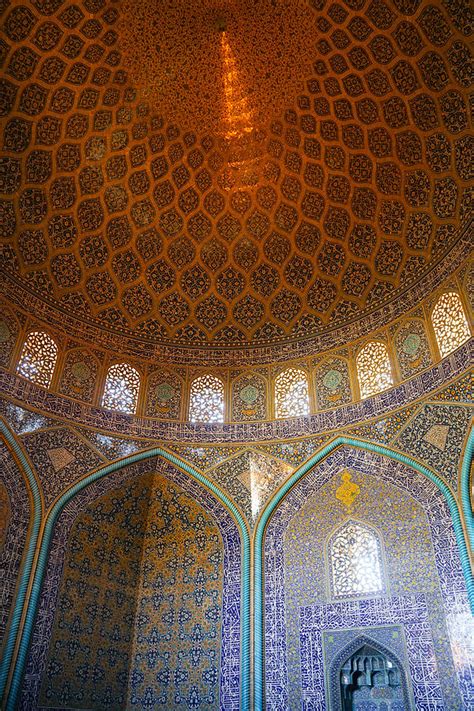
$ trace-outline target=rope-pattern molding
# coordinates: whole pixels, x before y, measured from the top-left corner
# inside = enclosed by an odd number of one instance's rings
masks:
[[[105,466],[87,476],[64,492],[48,513],[45,523],[24,624],[5,710],[14,711],[18,699],[43,581],[48,560],[48,552],[56,522],[66,504],[85,487],[107,475],[129,465],[154,457],[160,457],[196,479],[217,498],[235,519],[241,535],[242,548],[241,619],[241,710],[250,711],[252,690],[254,711],[264,711],[264,653],[263,549],[266,526],[278,506],[291,488],[308,472],[336,449],[342,446],[353,447],[382,455],[411,467],[434,483],[444,495],[450,511],[471,607],[474,612],[474,581],[471,570],[468,548],[456,499],[448,485],[430,469],[408,456],[384,446],[350,437],[339,436],[313,455],[292,475],[267,504],[258,521],[253,540],[251,541],[245,520],[233,502],[212,482],[186,462],[159,447],[135,454]],[[41,524],[41,497],[34,475],[20,448],[8,429],[0,422],[1,431],[16,453],[25,469],[33,492],[34,504],[34,519],[16,601],[2,663],[3,693],[6,682],[25,601]],[[463,512],[470,539],[473,534],[473,519],[469,495],[469,474],[474,451],[474,433],[470,435],[463,458],[461,487]],[[253,669],[251,670],[250,641],[251,637],[250,588],[252,547],[253,551],[253,620],[254,630]],[[253,691],[250,683],[253,670]]]
[[[471,503],[471,494],[470,490],[471,476],[471,469],[474,457],[474,428],[472,428],[467,441],[461,468],[461,502],[464,519],[467,533],[470,544],[471,550],[474,549],[474,515]]]
[[[31,526],[30,533],[27,543],[17,589],[15,602],[11,616],[0,663],[0,699],[3,699],[13,656],[26,598],[34,561],[41,524],[43,503],[39,486],[29,462],[13,434],[4,421],[0,419],[0,435],[7,443],[19,461],[26,476],[31,490],[31,505],[30,518]]]

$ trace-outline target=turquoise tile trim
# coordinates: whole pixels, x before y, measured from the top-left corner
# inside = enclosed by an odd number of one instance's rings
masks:
[[[190,474],[212,492],[234,517],[241,533],[243,549],[242,570],[241,710],[246,711],[250,708],[250,540],[246,523],[235,505],[208,479],[185,462],[159,447],[131,456],[102,468],[70,488],[58,501],[48,515],[42,540],[24,627],[5,711],[14,711],[19,693],[47,562],[48,551],[55,524],[64,506],[82,489],[100,478],[121,468],[145,459],[158,456]],[[436,474],[407,456],[383,446],[347,437],[338,437],[318,452],[296,471],[268,504],[260,517],[255,534],[254,595],[254,707],[256,711],[264,711],[263,642],[263,546],[266,525],[277,507],[290,488],[313,467],[339,446],[351,446],[375,452],[410,466],[436,484],[444,495],[451,513],[471,607],[474,612],[474,582],[471,571],[468,551],[456,500],[450,489]],[[33,493],[33,524],[19,586],[19,590],[13,613],[1,669],[4,690],[23,608],[41,523],[41,500],[37,484],[29,464],[8,428],[0,420],[0,430],[22,463]],[[469,495],[469,472],[474,453],[474,433],[470,433],[462,468],[462,506],[468,532],[472,540],[474,532],[473,518]]]
[[[462,462],[461,477],[461,501],[463,514],[470,545],[472,551],[474,548],[474,516],[471,504],[470,479],[471,477],[471,468],[474,456],[474,428],[472,428],[468,438]]]
[[[314,455],[295,472],[269,502],[261,515],[256,527],[254,549],[254,711],[264,711],[264,632],[263,559],[263,547],[266,526],[276,508],[290,489],[312,468],[337,448],[341,446],[355,447],[380,454],[407,465],[425,476],[439,488],[446,500],[451,514],[471,608],[474,614],[474,581],[471,570],[469,555],[456,500],[448,485],[429,469],[407,456],[383,446],[348,437],[337,437]]]
[[[26,546],[25,556],[19,578],[19,582],[13,609],[10,618],[10,625],[7,632],[2,658],[0,662],[0,699],[3,699],[11,663],[14,651],[32,568],[42,519],[42,501],[39,487],[30,464],[13,434],[4,422],[0,419],[0,434],[14,452],[20,462],[32,492],[30,517],[31,527],[30,534]]]
[[[107,475],[126,466],[154,457],[159,457],[183,470],[197,480],[213,493],[216,497],[232,515],[236,521],[241,535],[242,549],[241,642],[241,710],[246,711],[250,710],[250,540],[248,530],[244,519],[239,511],[229,498],[218,489],[216,485],[188,464],[160,447],[135,454],[101,468],[83,479],[66,491],[50,510],[46,520],[24,626],[5,711],[14,711],[18,700],[25,666],[43,581],[47,565],[49,548],[56,522],[65,505],[79,492],[90,484]],[[22,605],[16,604],[15,614],[21,615]]]

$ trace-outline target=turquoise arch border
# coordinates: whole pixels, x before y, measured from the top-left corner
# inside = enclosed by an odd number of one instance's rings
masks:
[[[250,708],[250,539],[244,518],[233,503],[207,478],[188,464],[161,448],[154,448],[130,456],[101,468],[73,486],[58,500],[49,514],[46,522],[18,654],[6,707],[6,711],[13,711],[16,705],[33,628],[35,615],[47,562],[48,549],[56,521],[64,506],[83,488],[112,472],[140,461],[158,456],[185,471],[209,489],[233,515],[237,522],[242,538],[243,553],[242,566],[241,710],[245,711]],[[383,446],[347,437],[337,437],[313,456],[297,470],[270,501],[260,516],[255,533],[254,549],[255,553],[254,566],[254,711],[263,711],[264,688],[263,663],[263,545],[266,526],[276,508],[293,485],[313,467],[338,447],[349,446],[372,451],[408,465],[435,483],[445,496],[452,518],[471,607],[474,611],[474,582],[471,571],[469,556],[456,499],[447,485],[429,469],[407,456]],[[26,595],[41,524],[41,499],[38,486],[28,461],[8,428],[0,421],[0,430],[15,452],[25,469],[33,494],[33,524],[24,565],[21,575],[18,593],[1,668],[2,692],[4,691]],[[469,495],[469,479],[470,467],[474,454],[474,430],[467,443],[462,468],[461,484],[462,504],[467,529],[471,540],[474,532],[473,519]]]
[[[461,502],[466,529],[468,537],[470,542],[471,550],[474,550],[474,515],[471,503],[471,493],[470,488],[471,472],[471,468],[474,457],[474,426],[470,432],[466,445],[461,470],[461,479],[460,483],[461,493]]]
[[[14,711],[17,703],[30,644],[43,581],[48,561],[48,553],[56,521],[64,507],[76,494],[92,483],[113,472],[141,461],[155,457],[159,457],[183,470],[202,484],[216,497],[233,516],[237,523],[241,537],[242,549],[241,621],[241,690],[240,694],[242,711],[250,709],[250,538],[246,523],[242,515],[233,502],[211,481],[188,464],[160,447],[156,447],[124,458],[101,468],[70,487],[58,500],[49,512],[45,524],[25,620],[5,711]],[[15,606],[14,615],[20,619],[23,605],[19,599]],[[24,569],[21,582],[25,587],[25,596],[28,585],[28,578]],[[35,510],[35,520],[39,528],[41,513]],[[14,636],[12,642],[12,653],[16,641]],[[39,537],[36,533],[36,543]],[[30,541],[29,549],[33,546]]]
[[[2,658],[0,662],[0,700],[3,699],[20,624],[32,569],[41,525],[43,506],[39,486],[29,462],[14,435],[4,421],[0,419],[0,434],[15,453],[26,475],[31,491],[31,505],[30,516],[31,528],[26,547],[25,555],[19,578],[14,607],[12,611],[5,641]]]
[[[474,581],[471,570],[469,554],[464,534],[460,515],[455,497],[445,482],[429,469],[408,456],[384,446],[349,437],[339,436],[316,453],[299,468],[293,474],[269,502],[261,514],[256,527],[254,549],[254,677],[254,711],[264,711],[264,643],[263,554],[264,539],[266,527],[273,513],[291,488],[311,469],[336,449],[342,446],[354,447],[382,455],[407,465],[426,477],[440,489],[446,499],[452,519],[471,608],[474,614]]]

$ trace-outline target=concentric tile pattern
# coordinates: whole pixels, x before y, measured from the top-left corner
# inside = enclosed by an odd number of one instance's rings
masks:
[[[234,0],[221,15],[212,0],[182,1],[163,11],[143,0],[129,23],[130,2],[113,3],[102,0],[35,0],[4,4],[4,37],[1,44],[5,73],[1,83],[3,113],[0,175],[3,266],[33,293],[84,319],[157,342],[222,346],[308,337],[330,324],[342,323],[397,296],[399,290],[418,280],[450,246],[468,215],[473,143],[469,131],[468,90],[470,85],[468,36],[472,17],[467,3],[408,0],[350,0],[343,4],[326,1],[261,3],[257,45],[252,2]],[[141,25],[162,28],[159,43],[149,50]],[[210,98],[221,87],[221,113]],[[181,59],[178,69],[170,69],[174,51]],[[276,21],[295,32],[272,31]],[[163,86],[161,101],[151,95],[155,86]],[[196,12],[199,35],[190,30]],[[286,66],[287,56],[304,59]]]

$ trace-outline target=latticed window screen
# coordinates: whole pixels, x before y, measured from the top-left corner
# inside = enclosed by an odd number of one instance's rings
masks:
[[[335,532],[330,541],[329,548],[329,554],[331,574],[331,584],[334,597],[348,597],[366,594],[376,594],[384,591],[380,542],[373,530],[356,521],[348,521]]]
[[[197,378],[191,383],[190,396],[189,419],[194,422],[223,422],[224,416],[224,386],[221,380],[214,376],[206,374]]]
[[[50,385],[56,363],[58,354],[58,348],[55,342],[47,333],[36,331],[28,334],[27,338],[23,346],[17,370],[19,374],[40,385],[46,387]]]
[[[389,388],[393,384],[390,360],[387,349],[385,344],[379,341],[371,341],[358,353],[356,360],[356,365],[360,388],[361,397],[365,398]]]
[[[309,414],[309,403],[308,382],[306,374],[303,370],[295,368],[288,368],[278,375],[275,381],[275,409],[276,417],[283,418],[305,415]]]
[[[445,356],[452,352],[456,349],[470,337],[470,330],[459,295],[454,292],[449,292],[441,295],[432,312],[432,322],[441,355]]]
[[[107,374],[102,403],[104,407],[130,413],[134,413],[136,410],[140,385],[140,376],[137,370],[128,364],[124,363],[112,365],[109,369]]]

